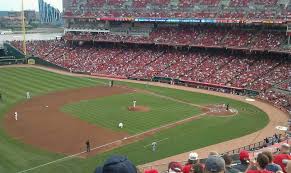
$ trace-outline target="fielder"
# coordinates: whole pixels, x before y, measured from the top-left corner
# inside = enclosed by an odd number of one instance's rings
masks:
[[[3,98],[1,92],[0,95],[0,101],[3,102]]]
[[[15,111],[14,116],[14,117],[17,122],[18,118],[18,113],[16,112]]]
[[[31,92],[26,92],[26,98],[29,99],[31,98],[30,93]]]
[[[88,139],[85,144],[86,144],[86,151],[87,153],[91,151],[90,141]]]
[[[109,87],[113,87],[113,80],[110,80],[109,83]]]
[[[229,104],[226,105],[226,109],[228,112],[229,108]]]
[[[123,123],[119,123],[118,127],[121,128],[123,128],[124,124],[123,126]]]
[[[133,102],[133,106],[135,109],[136,105],[136,100],[134,100]]]
[[[154,142],[150,145],[152,145],[152,151],[155,152],[157,147],[157,142]]]

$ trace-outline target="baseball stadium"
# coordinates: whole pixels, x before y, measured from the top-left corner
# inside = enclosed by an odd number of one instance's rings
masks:
[[[60,36],[43,39],[39,37],[32,39],[26,28],[26,18],[22,8],[22,32],[20,38],[0,35],[4,45],[0,50],[0,173],[177,173],[243,173],[291,173],[291,163],[290,148],[288,140],[291,129],[291,62],[291,2],[287,0],[63,0],[63,32]],[[52,12],[48,9],[46,15]]]

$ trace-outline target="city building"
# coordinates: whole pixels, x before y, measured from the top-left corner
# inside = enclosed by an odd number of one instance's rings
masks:
[[[62,16],[60,10],[59,10],[56,8],[55,8],[49,4],[42,0],[39,0],[39,7],[40,23],[43,24],[61,25],[62,23]]]

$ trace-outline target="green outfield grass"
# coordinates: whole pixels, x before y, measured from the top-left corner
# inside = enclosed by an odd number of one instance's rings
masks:
[[[174,128],[162,131],[141,141],[104,153],[88,159],[80,159],[76,158],[70,159],[34,170],[29,172],[36,173],[92,173],[97,164],[101,163],[109,154],[121,154],[126,155],[136,164],[140,164],[188,151],[242,136],[258,130],[264,127],[268,122],[268,118],[264,112],[257,108],[249,104],[224,98],[208,95],[177,90],[122,82],[116,82],[115,84],[126,85],[133,88],[139,88],[151,91],[158,94],[200,105],[223,103],[229,103],[240,112],[237,116],[225,118],[211,117],[207,117],[180,125]],[[84,120],[116,130],[116,122],[121,118],[132,125],[125,128],[129,133],[136,133],[163,124],[188,117],[199,113],[198,109],[189,105],[168,100],[150,95],[134,94],[134,96],[124,95],[119,95],[92,100],[88,100],[65,106],[62,111],[73,112],[73,116],[77,116]],[[103,80],[70,77],[31,68],[11,68],[7,69],[0,69],[0,92],[4,94],[5,104],[0,103],[0,117],[3,121],[4,114],[15,104],[24,100],[26,91],[30,91],[34,95],[39,95],[64,89],[85,87],[97,85],[102,85]],[[56,154],[29,146],[11,138],[5,134],[1,120],[0,139],[0,173],[12,173],[20,171],[64,157],[64,155]],[[129,113],[125,110],[125,106],[132,100],[132,97],[141,98],[140,102],[152,108],[151,112],[143,113]],[[158,152],[152,153],[149,148],[145,146],[156,140],[166,139],[168,139],[158,144]],[[120,117],[116,114],[108,116],[109,120],[114,119],[113,123],[105,123],[106,117],[103,117],[108,113],[113,113],[117,110]],[[87,113],[81,114],[78,108],[89,109],[94,112],[93,114]],[[136,125],[134,116],[138,116],[137,121],[146,123],[140,127]],[[111,104],[114,109],[108,110],[108,104]],[[175,114],[182,111],[180,115]],[[162,116],[157,116],[160,112]]]

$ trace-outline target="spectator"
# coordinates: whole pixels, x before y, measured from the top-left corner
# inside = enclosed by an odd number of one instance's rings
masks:
[[[193,152],[189,154],[189,158],[187,163],[183,168],[183,173],[191,173],[189,172],[196,173],[202,173],[204,168],[204,165],[200,163],[200,161],[198,157],[198,154]]]
[[[178,173],[182,172],[182,165],[180,163],[176,162],[170,162],[168,166],[168,173]]]
[[[232,159],[228,154],[224,154],[226,155],[223,155],[223,158],[225,162],[225,173],[239,173],[240,171],[239,170],[232,167]]]
[[[282,144],[280,149],[280,153],[274,157],[274,163],[275,163],[281,166],[282,169],[284,173],[288,173],[286,171],[286,164],[283,162],[286,162],[286,160],[291,160],[291,156],[289,155],[290,153],[290,145],[286,143]]]
[[[242,150],[244,151],[241,151],[239,155],[240,162],[241,163],[236,165],[232,167],[236,169],[237,169],[242,172],[245,172],[246,170],[249,166],[250,160],[249,154],[246,150]]]
[[[221,157],[216,155],[213,155],[208,157],[205,163],[205,167],[204,172],[207,173],[221,173],[225,172],[225,162]]]
[[[256,162],[251,162],[251,163],[246,171],[246,173],[273,173],[270,171],[266,170],[266,166],[269,164],[269,160],[267,156],[264,154],[260,153],[259,155],[258,153],[258,156],[256,160]],[[253,166],[256,167],[256,170],[252,169]]]
[[[137,169],[136,168],[131,161],[129,161],[126,157],[122,156],[112,156],[106,160],[103,166],[100,166],[96,168],[95,173],[137,173]]]
[[[266,170],[273,172],[282,171],[282,169],[280,165],[273,163],[273,156],[271,152],[269,151],[264,151],[263,154],[264,154],[268,157],[269,161],[269,163],[266,167]]]
[[[192,167],[192,165],[198,162],[198,154],[194,152],[191,152],[189,155],[188,161],[183,168],[183,173],[190,173],[190,171]]]

